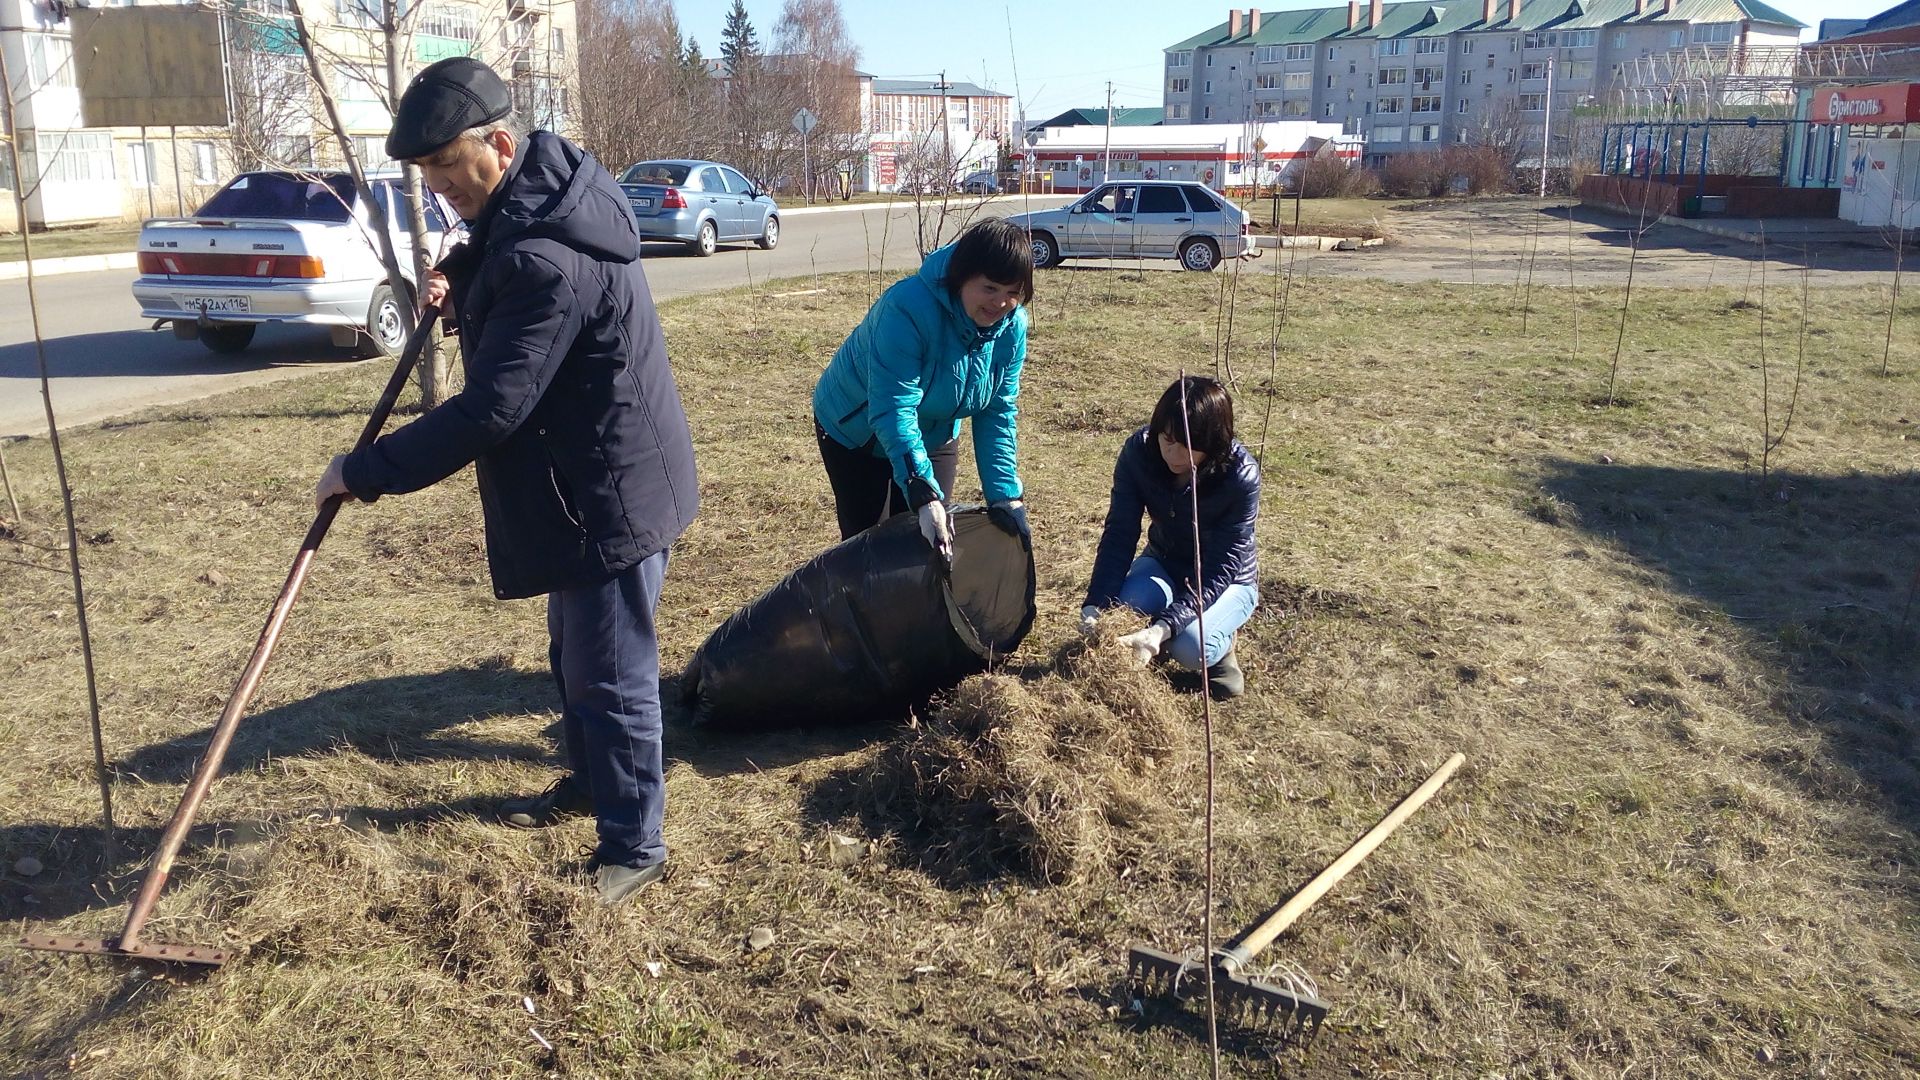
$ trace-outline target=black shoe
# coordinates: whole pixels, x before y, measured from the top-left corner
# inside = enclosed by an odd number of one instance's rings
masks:
[[[597,859],[589,861],[589,870],[593,873],[600,904],[610,906],[622,902],[647,886],[659,881],[665,876],[666,864],[661,862],[638,867],[612,863],[602,863]]]
[[[1207,669],[1207,692],[1213,700],[1226,700],[1240,697],[1244,692],[1244,675],[1237,662],[1236,653],[1237,644],[1230,646],[1228,651],[1219,661]]]
[[[522,828],[542,828],[558,824],[567,818],[592,814],[594,810],[591,796],[585,785],[572,774],[566,774],[556,781],[541,795],[529,798],[508,800],[501,803],[498,810],[501,820],[510,825]]]

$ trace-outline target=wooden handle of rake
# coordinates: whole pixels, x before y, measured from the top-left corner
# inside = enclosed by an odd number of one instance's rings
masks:
[[[1273,914],[1243,935],[1239,942],[1222,951],[1219,962],[1230,971],[1237,972],[1262,951],[1394,832],[1409,817],[1431,799],[1465,760],[1463,753],[1455,753],[1418,788],[1399,803],[1378,823],[1291,897]]]
[[[116,947],[130,952],[140,944],[140,934],[166,882],[172,865],[226,755],[241,718],[254,693],[310,567],[313,556],[337,514],[342,497],[330,498],[317,514],[306,535],[249,660],[214,729],[209,744],[151,860],[139,890],[132,903]],[[404,348],[391,376],[353,448],[362,449],[377,438],[441,316],[438,305],[426,307]]]

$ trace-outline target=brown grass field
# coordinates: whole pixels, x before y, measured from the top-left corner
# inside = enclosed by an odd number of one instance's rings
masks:
[[[1792,385],[1802,316],[1798,284],[1780,279],[1750,288],[1636,292],[1613,406],[1604,405],[1620,293],[1539,289],[1524,334],[1516,290],[1300,280],[1274,354],[1272,276],[1076,268],[1040,274],[1020,446],[1039,552],[1041,619],[1006,680],[973,685],[951,707],[993,716],[1110,699],[1128,672],[1046,664],[1073,633],[1117,447],[1180,367],[1213,372],[1227,302],[1242,439],[1264,453],[1263,606],[1240,642],[1250,693],[1216,708],[1218,937],[1282,900],[1456,748],[1469,762],[1447,789],[1261,958],[1305,969],[1334,1007],[1329,1028],[1308,1048],[1223,1027],[1225,1074],[1300,1077],[1904,1077],[1920,1071],[1920,679],[1920,485],[1912,471],[1920,355],[1908,306],[1883,377],[1884,297],[1875,286],[1814,292],[1793,426],[1761,475],[1762,374],[1777,435]],[[895,726],[721,738],[668,711],[670,877],[630,907],[600,910],[577,874],[591,824],[525,834],[492,823],[493,800],[542,788],[556,770],[541,605],[491,600],[470,479],[343,512],[151,928],[156,940],[226,944],[238,959],[198,980],[47,953],[0,950],[0,1074],[37,1077],[1205,1076],[1206,1028],[1192,1011],[1131,1009],[1123,967],[1129,941],[1195,949],[1202,932],[1201,770],[1145,751],[1118,791],[1105,752],[1051,761],[1047,790],[1130,806],[1052,876],[977,856],[998,840],[896,774],[932,752]],[[0,561],[0,912],[10,928],[107,937],[249,651],[311,512],[309,489],[328,455],[349,444],[385,373],[370,364],[73,431],[66,446],[77,499],[121,849],[104,868],[74,614],[61,566],[59,503],[44,439],[4,447],[21,506]],[[822,290],[767,288],[674,302],[662,312],[700,453],[705,507],[672,559],[661,619],[670,672],[728,614],[834,538],[827,486],[811,442],[807,396],[819,368],[883,282],[846,274]],[[1197,746],[1200,701],[1155,682],[1128,691],[1144,714],[1173,717],[1175,742]]]

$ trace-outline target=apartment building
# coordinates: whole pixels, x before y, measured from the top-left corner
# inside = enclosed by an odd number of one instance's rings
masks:
[[[1230,11],[1225,22],[1165,49],[1165,124],[1307,119],[1334,122],[1367,139],[1369,158],[1472,141],[1491,128],[1531,127],[1534,140],[1551,112],[1607,104],[1649,57],[1698,49],[1738,61],[1756,50],[1796,47],[1802,23],[1755,0],[1473,0],[1442,4],[1369,2],[1285,12]]]
[[[218,31],[227,61],[231,122],[226,126],[187,129],[85,128],[68,15],[70,4],[51,0],[0,0],[0,40],[15,89],[15,121],[28,180],[27,219],[34,227],[189,213],[243,167],[337,168],[343,161],[294,38],[288,0],[243,0],[223,12]],[[402,79],[436,60],[455,55],[478,55],[506,75],[522,114],[536,127],[568,131],[574,72],[574,5],[568,0],[418,0],[401,4]],[[378,29],[381,0],[306,0],[301,7],[327,58],[321,66],[360,159],[372,169],[387,164],[383,144],[388,128],[384,39]],[[14,181],[9,165],[0,165],[0,201],[10,212]],[[154,0],[95,0],[94,7],[145,7]]]
[[[940,83],[936,81],[889,79],[871,79],[870,100],[862,103],[867,106],[870,130],[885,132],[923,132],[940,128],[943,114],[949,129],[998,144],[1006,141],[1012,132],[1011,96],[964,82]]]

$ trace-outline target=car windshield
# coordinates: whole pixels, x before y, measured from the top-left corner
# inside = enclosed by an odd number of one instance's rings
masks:
[[[355,194],[350,178],[340,174],[321,178],[306,178],[285,174],[255,173],[239,176],[208,200],[196,213],[202,217],[246,217],[338,222],[349,221]]]
[[[642,162],[631,166],[622,176],[620,182],[627,183],[675,185],[685,184],[691,170],[689,165],[665,162]]]

